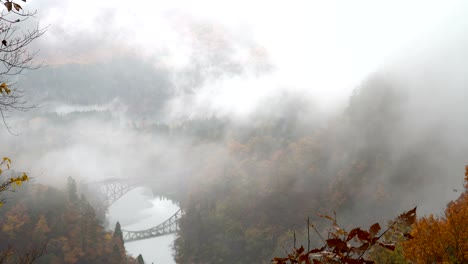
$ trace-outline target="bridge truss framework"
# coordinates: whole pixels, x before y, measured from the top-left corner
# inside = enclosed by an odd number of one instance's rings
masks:
[[[183,212],[180,208],[177,212],[164,222],[152,228],[144,230],[136,231],[132,231],[122,230],[124,242],[129,242],[139,240],[162,236],[175,233],[179,230],[179,220],[182,216]]]

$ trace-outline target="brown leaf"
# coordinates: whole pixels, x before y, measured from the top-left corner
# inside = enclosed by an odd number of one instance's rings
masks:
[[[303,253],[304,251],[304,247],[302,246],[298,249],[296,249],[297,256],[298,255],[299,255]]]
[[[417,207],[413,208],[413,209],[403,213],[400,216],[399,215],[397,219],[404,223],[404,224],[408,225],[412,225],[416,220],[416,211]]]
[[[360,251],[363,251],[368,249],[370,247],[370,243],[366,243],[362,244],[359,248],[356,248]]]
[[[348,235],[347,240],[346,238],[347,243],[349,241],[357,235],[360,230],[360,228],[356,228],[352,229]]]
[[[12,10],[12,2],[5,2],[4,4],[9,12]]]
[[[334,222],[335,222],[335,219],[328,215],[324,215],[317,213],[318,216],[324,218],[328,219]]]
[[[313,258],[313,263],[316,264],[322,264],[322,262],[318,260],[314,259]]]
[[[307,262],[309,258],[308,254],[306,254],[299,256],[298,260],[300,262],[298,263]]]
[[[22,8],[19,4],[13,3],[13,6],[16,10],[17,11],[21,10]]]
[[[308,252],[310,254],[318,253],[324,250],[326,248],[320,248],[322,249],[315,248],[317,249],[313,249]]]
[[[349,249],[346,242],[341,240],[342,239],[330,239],[326,240],[328,246],[331,247],[332,247],[339,251],[339,252],[346,251]]]
[[[370,236],[376,236],[379,232],[381,229],[380,225],[377,223],[373,224],[369,229],[369,233],[372,235]]]
[[[286,258],[280,258],[276,257],[271,261],[275,264],[286,264],[288,259]]]
[[[358,230],[357,235],[360,240],[368,241],[368,242],[372,240],[372,237],[369,232],[362,230]]]

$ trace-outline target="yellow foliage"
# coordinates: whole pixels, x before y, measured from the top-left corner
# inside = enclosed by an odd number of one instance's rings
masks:
[[[12,177],[2,182],[0,182],[0,193],[9,189],[12,187],[21,186],[23,182],[29,181],[29,177],[26,173],[22,172],[24,173],[20,176],[16,177]],[[0,163],[0,175],[4,172],[5,166],[7,171],[8,169],[9,171],[12,162],[10,158],[8,157],[3,157],[2,161]],[[4,202],[0,200],[0,206],[2,206]],[[1,89],[2,85],[0,85]]]
[[[11,162],[10,158],[6,157],[3,157],[3,160],[0,164],[1,165],[6,165],[8,170],[9,168],[10,170]]]
[[[411,233],[412,239],[403,243],[405,256],[414,263],[468,263],[468,177],[466,177],[465,190],[457,200],[453,201],[448,204],[443,217],[437,219],[431,215],[420,219],[416,222]],[[468,167],[467,165],[465,176],[468,176]]]
[[[0,93],[1,93],[4,94],[2,93],[10,94],[11,92],[11,91],[8,87],[6,83],[2,83],[1,85],[0,83]]]
[[[16,184],[17,186],[21,186],[22,183],[26,181],[29,181],[29,178],[26,173],[23,173],[23,175],[19,177],[13,177],[9,179],[10,184]]]

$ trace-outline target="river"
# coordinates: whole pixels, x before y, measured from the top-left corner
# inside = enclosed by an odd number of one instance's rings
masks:
[[[133,190],[126,194],[112,205],[109,210],[108,219],[111,227],[114,228],[117,221],[121,223],[122,229],[132,231],[146,229],[153,227],[165,221],[177,211],[179,207],[171,201],[158,198],[154,198],[150,190],[142,187]],[[176,235],[167,235],[150,239],[125,243],[126,252],[136,258],[141,253],[146,263],[163,264],[170,264],[175,263],[172,254],[172,245]]]

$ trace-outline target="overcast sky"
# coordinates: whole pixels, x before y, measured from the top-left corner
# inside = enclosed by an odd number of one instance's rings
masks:
[[[253,58],[271,66],[271,73],[260,76],[245,76],[241,78],[221,79],[208,84],[197,99],[202,106],[209,97],[214,108],[239,108],[234,111],[249,111],[259,98],[271,93],[276,89],[297,90],[312,95],[320,106],[326,108],[345,99],[356,85],[370,73],[379,69],[394,58],[400,56],[422,43],[430,45],[454,31],[467,26],[463,19],[467,5],[467,1],[309,1],[257,1],[239,0],[235,1],[187,0],[162,1],[158,0],[132,2],[120,0],[45,1],[31,0],[30,7],[37,8],[42,25],[51,25],[49,31],[41,40],[42,56],[48,57],[50,63],[62,62],[100,60],[126,53],[137,53],[169,68],[178,69],[190,66],[193,61],[193,54],[202,51],[200,55],[221,52],[228,53],[230,58],[243,65],[251,63]]]

